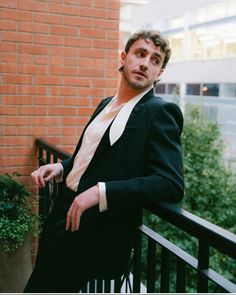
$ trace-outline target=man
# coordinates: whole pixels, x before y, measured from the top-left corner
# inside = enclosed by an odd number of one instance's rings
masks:
[[[145,204],[161,201],[179,202],[183,196],[183,179],[182,156],[180,138],[183,122],[182,112],[176,105],[154,96],[152,88],[162,73],[170,57],[169,43],[157,31],[142,31],[136,33],[128,40],[125,51],[121,53],[121,78],[117,94],[113,97],[103,100],[96,109],[85,129],[80,139],[72,157],[60,163],[45,165],[32,173],[33,180],[41,187],[54,177],[61,182],[59,196],[46,222],[42,233],[36,265],[32,275],[26,287],[25,292],[76,292],[88,281],[93,278],[110,279],[117,278],[127,271],[129,259],[137,227],[140,223],[142,209]]]

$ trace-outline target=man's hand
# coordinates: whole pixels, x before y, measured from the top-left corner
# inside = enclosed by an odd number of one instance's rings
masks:
[[[91,207],[96,206],[99,202],[99,190],[97,186],[93,186],[87,190],[76,197],[73,201],[69,210],[67,214],[66,226],[66,230],[70,229],[72,233],[73,232],[79,229],[80,219],[84,211]]]
[[[38,169],[31,173],[31,175],[35,183],[41,188],[45,187],[45,184],[50,180],[55,177],[60,175],[62,171],[62,166],[58,163],[54,163],[56,164],[49,164],[42,166]]]

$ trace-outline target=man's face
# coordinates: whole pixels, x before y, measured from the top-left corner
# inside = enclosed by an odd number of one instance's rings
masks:
[[[160,47],[156,47],[154,43],[150,40],[139,39],[133,43],[128,53],[122,52],[121,57],[123,67],[124,65],[122,78],[127,82],[129,87],[133,89],[140,90],[144,90],[151,86],[156,79],[160,76],[163,71],[162,66],[164,60],[165,54],[160,49]]]

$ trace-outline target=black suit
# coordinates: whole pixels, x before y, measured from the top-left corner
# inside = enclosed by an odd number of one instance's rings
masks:
[[[154,96],[152,90],[142,98],[134,108],[130,116],[123,134],[112,147],[109,141],[109,128],[105,133],[88,167],[82,176],[76,193],[69,190],[62,182],[60,195],[46,223],[42,237],[37,266],[44,265],[43,259],[48,262],[51,258],[53,266],[64,267],[68,275],[72,275],[81,271],[85,276],[99,278],[113,278],[127,271],[127,266],[136,228],[140,222],[142,208],[146,203],[162,201],[178,202],[182,199],[184,186],[183,181],[182,153],[180,139],[183,123],[182,113],[176,105]],[[108,210],[100,214],[98,206],[91,207],[82,215],[79,229],[76,233],[64,232],[66,213],[74,197],[97,183],[105,181]],[[62,162],[64,169],[64,182],[72,167],[74,158],[79,150],[83,135],[82,134],[73,156]],[[97,114],[104,108],[111,98],[107,98],[100,103],[88,124],[92,121]],[[57,253],[60,261],[51,257]]]

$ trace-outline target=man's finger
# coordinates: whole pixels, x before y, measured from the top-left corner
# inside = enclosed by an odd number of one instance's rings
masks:
[[[66,225],[66,230],[69,230],[71,221],[71,214],[73,207],[73,202],[69,209],[67,214]]]

